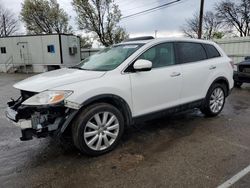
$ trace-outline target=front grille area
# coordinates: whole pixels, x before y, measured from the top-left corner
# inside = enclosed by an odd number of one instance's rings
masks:
[[[246,73],[250,73],[250,65],[239,65],[238,69],[239,67],[239,72]]]

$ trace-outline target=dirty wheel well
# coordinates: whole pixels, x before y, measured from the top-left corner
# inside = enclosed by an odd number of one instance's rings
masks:
[[[110,104],[117,108],[117,109],[121,111],[122,115],[124,116],[125,124],[126,126],[130,124],[131,122],[131,112],[128,105],[124,100],[119,97],[115,96],[107,96],[105,97],[101,97],[87,103],[82,107],[86,106],[84,107],[97,103],[105,103]]]
[[[225,85],[227,90],[226,91],[226,96],[228,96],[229,90],[229,84],[227,80],[224,78],[222,77],[217,79],[212,83],[215,84],[216,83]]]
[[[122,114],[124,118],[125,124],[125,126],[128,126],[132,124],[132,117],[130,109],[127,103],[121,98],[117,96],[113,95],[104,95],[102,96],[95,97],[91,99],[90,99],[83,103],[83,104],[82,108],[86,108],[88,106],[99,103],[106,103],[112,105],[118,109]],[[67,128],[65,130],[63,135],[67,135],[71,134],[71,128],[72,122],[73,122],[75,118],[74,118]]]

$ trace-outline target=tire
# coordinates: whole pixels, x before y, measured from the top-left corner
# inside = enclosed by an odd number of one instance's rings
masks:
[[[92,156],[96,156],[101,155],[108,152],[112,150],[116,147],[119,142],[124,131],[124,119],[121,112],[118,109],[111,105],[106,103],[96,103],[98,104],[91,105],[81,111],[75,120],[72,124],[72,133],[73,141],[76,147],[83,153]]]
[[[201,108],[202,113],[206,115],[208,117],[213,117],[218,115],[223,109],[225,102],[227,90],[226,86],[224,84],[214,83],[216,84],[211,85],[208,91],[205,99]],[[216,92],[218,92],[218,96],[217,97]],[[220,91],[220,96],[219,94]]]
[[[234,87],[239,88],[241,87],[243,83],[241,82],[239,82],[235,81],[234,83]]]

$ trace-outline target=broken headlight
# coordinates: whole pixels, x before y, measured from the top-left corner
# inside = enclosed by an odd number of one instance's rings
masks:
[[[58,91],[48,90],[35,95],[29,98],[22,103],[24,105],[33,106],[46,105],[50,105],[59,103],[63,101],[73,93],[73,91]]]

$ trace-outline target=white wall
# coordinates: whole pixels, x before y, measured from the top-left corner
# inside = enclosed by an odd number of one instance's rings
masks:
[[[223,49],[229,57],[233,59],[234,63],[238,63],[242,61],[243,61],[246,56],[250,56],[250,37],[239,37],[235,38],[231,38],[219,39],[215,40]]]
[[[16,46],[18,41],[17,42],[17,38],[0,38],[0,47],[6,47],[6,54],[1,54],[0,52],[0,64],[4,64],[8,58],[9,59],[12,55],[16,62],[17,62],[21,61],[20,56],[18,49],[13,46]]]
[[[7,53],[5,54],[1,54],[0,52],[0,64],[5,63],[6,59],[10,57],[11,56],[13,56],[13,63],[16,64],[23,64],[23,62],[20,55],[20,43],[26,43],[27,45],[29,58],[29,62],[26,63],[29,64],[56,64],[60,63],[59,39],[58,35],[44,35],[42,36],[30,36],[14,37],[0,38],[0,47],[6,47],[7,49]],[[48,53],[47,50],[47,45],[54,45],[55,47],[55,53]]]
[[[13,56],[13,65],[19,65],[28,64],[33,66],[34,72],[43,72],[47,70],[47,66],[49,65],[71,66],[80,62],[80,40],[76,36],[66,35],[61,35],[63,65],[61,63],[60,46],[59,35],[39,35],[35,36],[18,36],[12,37],[0,38],[0,47],[6,47],[6,54],[0,54],[0,70],[5,71],[5,63],[9,57]],[[25,44],[27,47],[28,54],[26,59],[29,59],[24,61],[21,57],[20,52],[21,44]],[[77,54],[73,55],[69,55],[69,47],[77,46]],[[46,50],[48,45],[54,45],[55,53],[50,53]]]
[[[81,56],[80,47],[80,41],[78,37],[74,36],[69,36],[61,35],[62,51],[63,60],[63,64],[66,66],[71,66],[77,64],[81,61],[80,54]],[[69,50],[70,47],[77,47],[77,53],[74,55],[70,55]]]
[[[29,50],[32,55],[32,64],[38,64],[55,65],[60,64],[60,55],[59,36],[57,35],[43,35],[45,36],[35,37],[30,37],[30,42],[29,42],[31,49]],[[55,49],[55,53],[48,53],[47,48],[48,45],[54,45]]]

